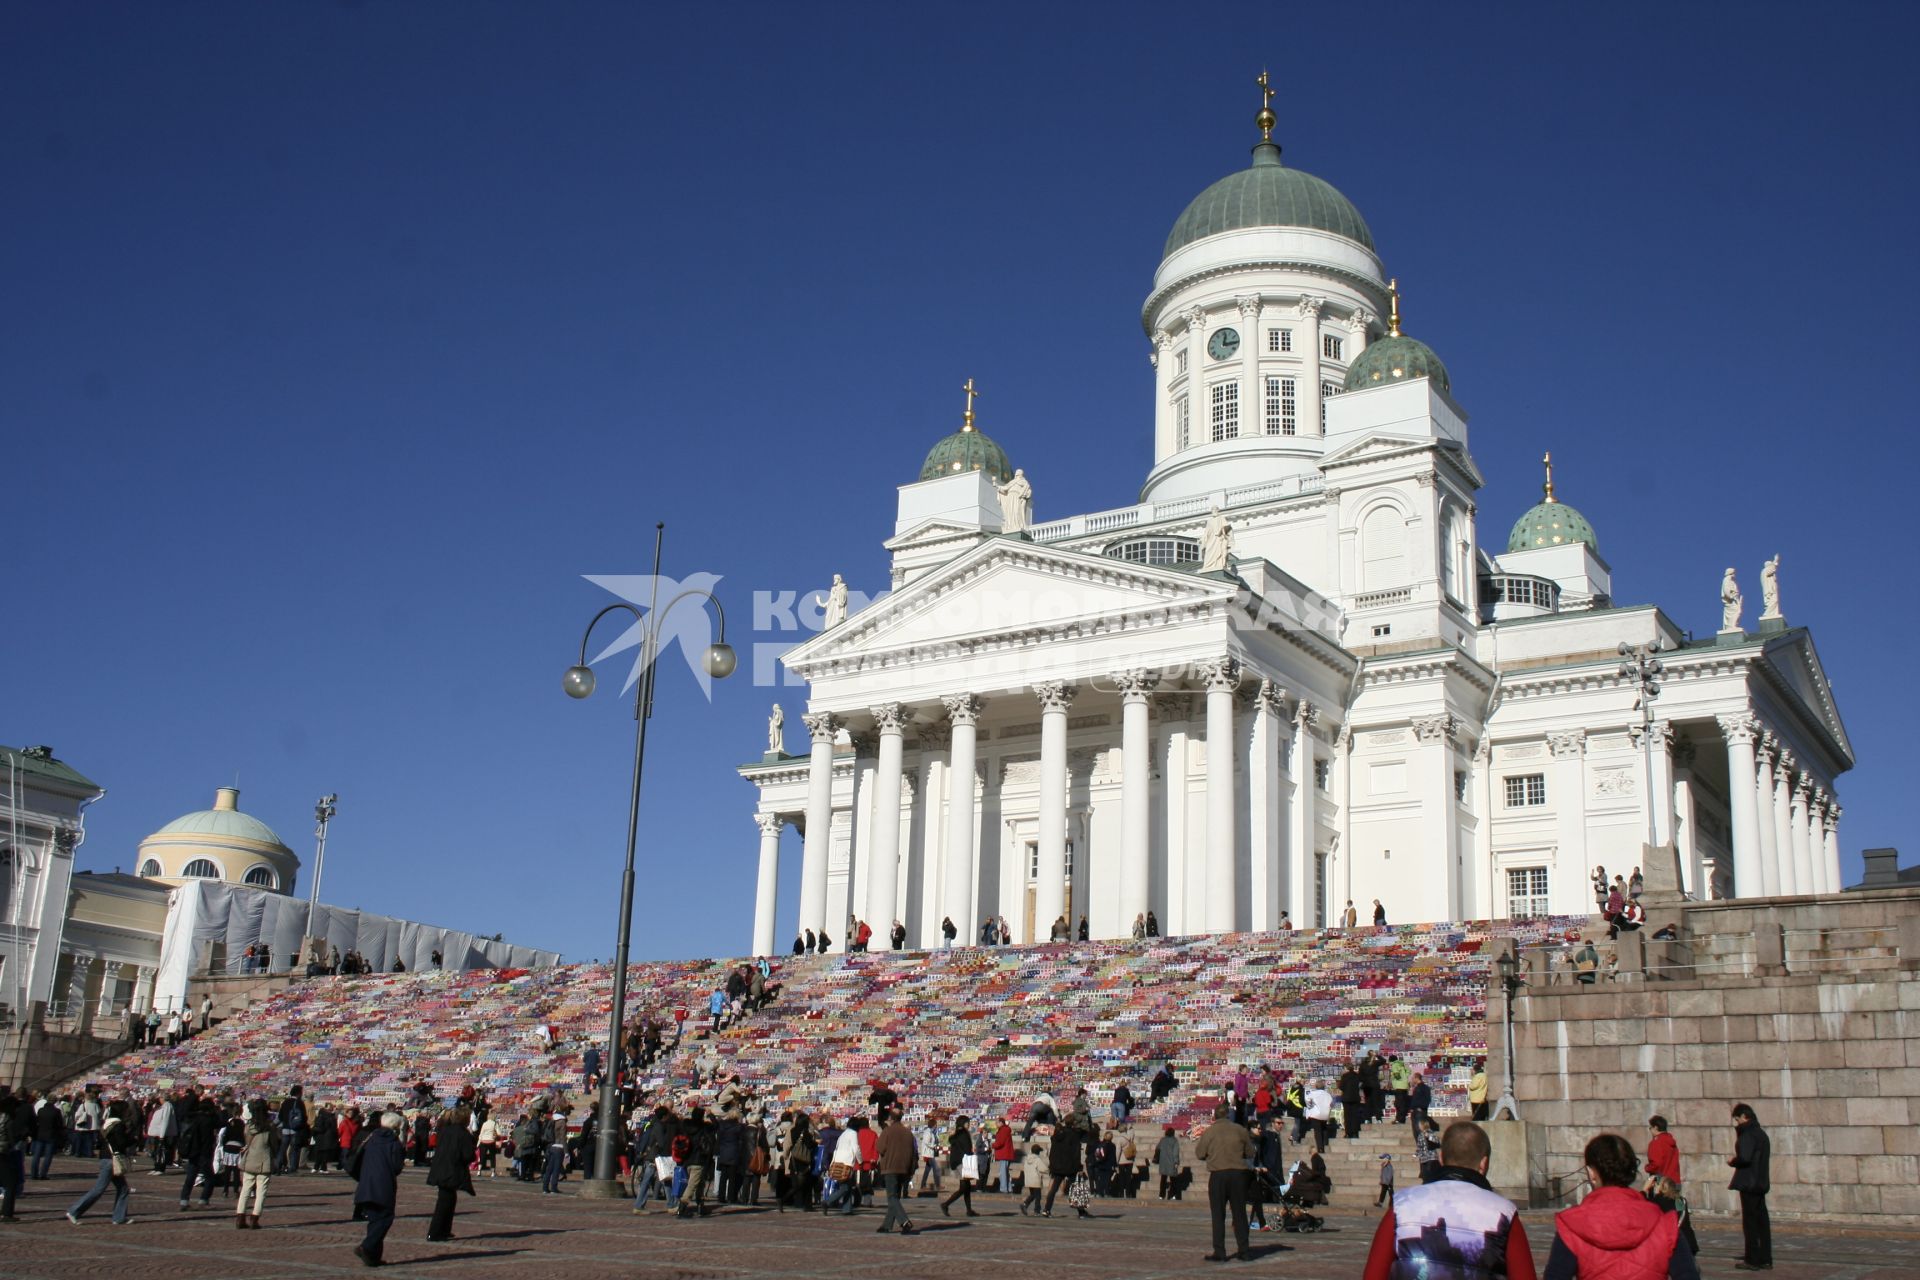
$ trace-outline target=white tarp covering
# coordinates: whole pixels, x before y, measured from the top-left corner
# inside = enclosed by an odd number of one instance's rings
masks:
[[[154,1007],[164,1010],[183,1006],[190,975],[212,968],[237,974],[247,946],[264,943],[269,947],[273,972],[286,972],[290,961],[303,970],[302,940],[306,933],[308,903],[256,888],[209,880],[189,883],[171,892],[154,993]],[[547,967],[560,964],[560,954],[510,944],[464,932],[322,904],[314,907],[312,934],[341,952],[358,951],[376,972],[390,971],[397,956],[410,972],[431,968],[433,951],[440,951],[444,969]]]

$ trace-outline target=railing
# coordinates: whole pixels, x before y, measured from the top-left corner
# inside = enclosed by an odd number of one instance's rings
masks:
[[[1031,541],[1044,543],[1091,535],[1204,513],[1217,503],[1225,510],[1252,505],[1258,505],[1321,492],[1324,487],[1324,477],[1314,474],[1229,489],[1215,493],[1084,514],[1033,526],[1027,531]]]
[[[1412,598],[1412,587],[1402,587],[1362,594],[1354,599],[1352,607],[1354,611],[1378,607],[1385,607],[1401,605],[1410,602]]]

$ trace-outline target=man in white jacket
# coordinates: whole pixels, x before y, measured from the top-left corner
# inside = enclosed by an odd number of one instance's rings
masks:
[[[1305,1096],[1305,1115],[1313,1132],[1316,1150],[1325,1151],[1332,1127],[1331,1116],[1333,1101],[1332,1095],[1325,1087],[1324,1081],[1315,1080]]]
[[[146,1133],[149,1140],[150,1151],[154,1166],[150,1174],[166,1174],[168,1166],[171,1144],[177,1133],[173,1100],[165,1097],[149,1118]]]

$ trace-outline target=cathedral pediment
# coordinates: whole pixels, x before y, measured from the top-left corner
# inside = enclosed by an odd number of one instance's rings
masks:
[[[1766,672],[1788,691],[1831,738],[1832,744],[1850,768],[1855,759],[1829,684],[1808,632],[1802,628],[1785,633],[1766,647],[1764,654]]]
[[[970,525],[950,520],[931,518],[915,524],[882,544],[886,550],[897,552],[903,550],[947,543],[959,538],[979,538],[983,531],[979,525]]]
[[[1475,489],[1484,485],[1484,478],[1466,450],[1454,441],[1443,437],[1406,435],[1381,431],[1370,431],[1325,456],[1320,463],[1322,472],[1331,473],[1339,468],[1406,458],[1432,451],[1451,462]]]
[[[1146,625],[1192,611],[1206,611],[1232,599],[1242,589],[1237,582],[1184,570],[1134,564],[1093,554],[1036,545],[1010,537],[997,537],[917,579],[785,655],[784,664],[799,675],[851,658],[973,646],[1012,639],[1024,642]]]

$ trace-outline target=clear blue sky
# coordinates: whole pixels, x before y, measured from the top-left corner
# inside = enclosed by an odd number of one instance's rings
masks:
[[[1622,603],[1659,602],[1685,627],[1712,629],[1719,572],[1779,553],[1789,618],[1812,625],[1863,766],[1840,781],[1848,878],[1863,846],[1914,842],[1913,556],[1917,12],[1912,5],[1319,6],[1215,5],[15,4],[0,11],[0,378],[6,491],[3,739],[47,744],[110,791],[91,813],[83,866],[132,869],[137,840],[239,776],[244,805],[307,854],[314,797],[339,792],[326,898],[592,957],[610,955],[631,732],[611,662],[592,702],[564,699],[558,681],[603,593],[581,574],[645,572],[654,521],[668,522],[668,574],[719,573],[743,648],[754,589],[883,588],[895,489],[958,418],[961,381],[980,380],[982,424],[1034,478],[1038,519],[1129,503],[1150,462],[1152,380],[1137,316],[1168,227],[1195,192],[1248,160],[1257,70],[1272,68],[1287,161],[1330,180],[1358,204],[1408,294],[1409,328],[1443,354],[1473,425],[1486,542],[1536,498],[1541,450],[1555,451],[1561,494],[1595,522]],[[735,952],[748,942],[757,836],[735,764],[761,751],[769,692],[736,677],[707,706],[681,666],[665,667],[644,796],[637,956]],[[797,848],[783,876],[782,937],[795,911]]]

